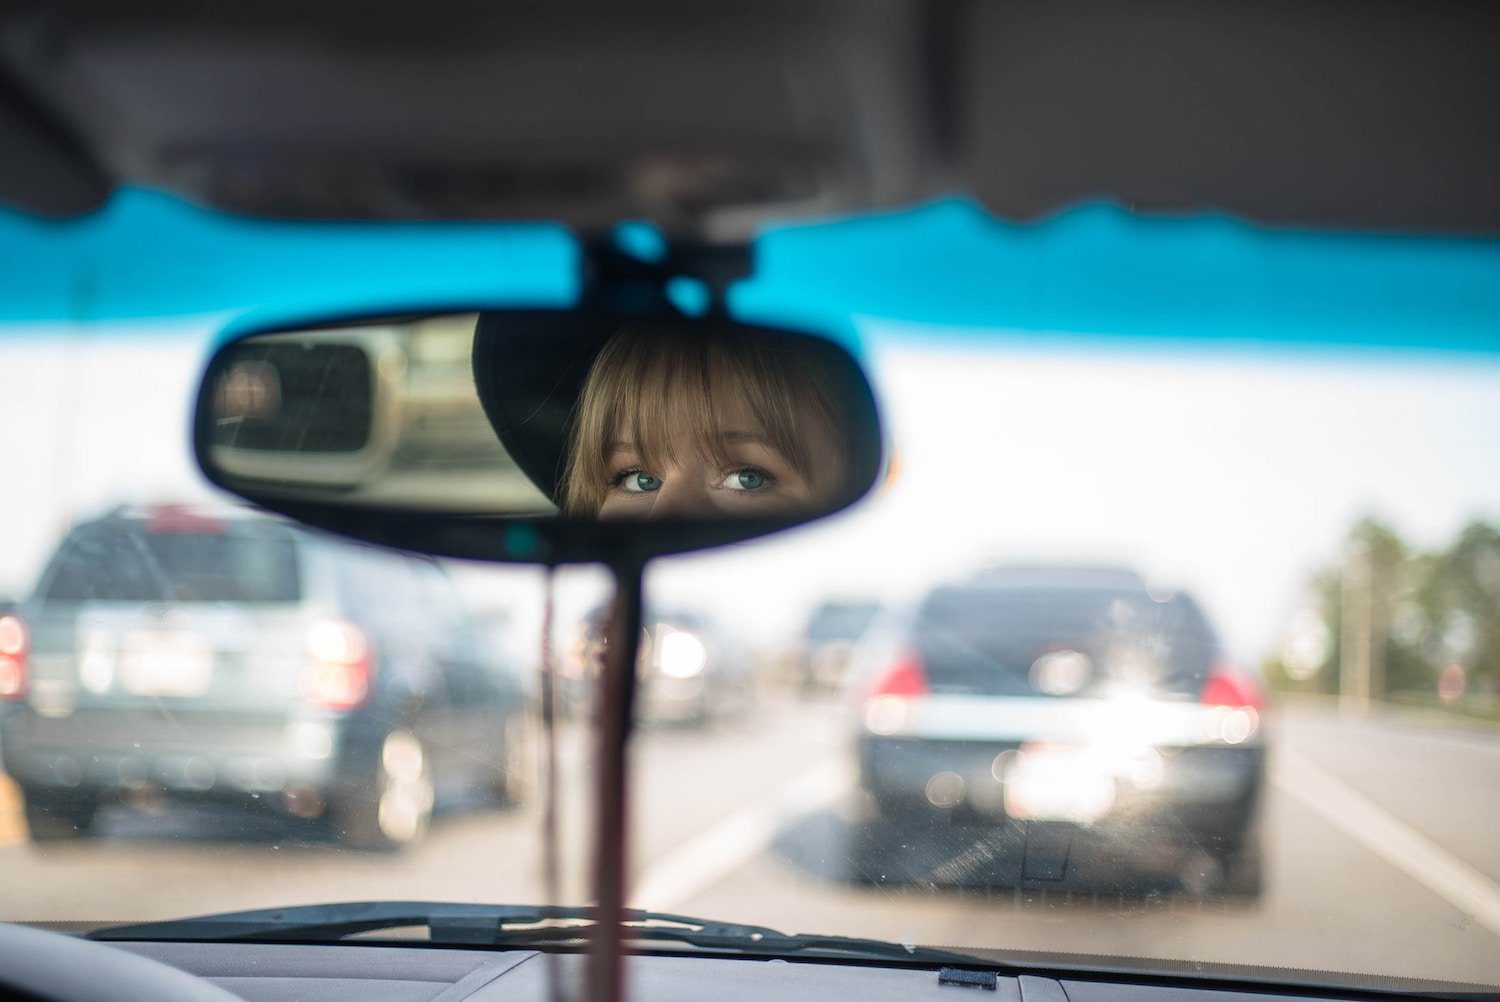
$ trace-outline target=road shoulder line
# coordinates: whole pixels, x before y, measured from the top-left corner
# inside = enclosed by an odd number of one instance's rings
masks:
[[[639,875],[629,895],[630,906],[663,911],[675,910],[733,872],[746,862],[768,849],[782,825],[798,816],[833,804],[853,783],[853,768],[843,757],[832,757],[818,764],[784,786],[779,795],[737,813],[703,831],[668,852]]]
[[[1284,748],[1273,753],[1272,782],[1287,794],[1328,821],[1356,841],[1496,935],[1500,937],[1500,886],[1302,754]]]

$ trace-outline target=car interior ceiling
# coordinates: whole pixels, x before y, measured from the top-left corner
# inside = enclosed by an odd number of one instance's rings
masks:
[[[1500,87],[1491,67],[1500,39],[1500,14],[1483,2],[1178,3],[1156,0],[1136,4],[882,0],[705,4],[663,0],[631,9],[595,2],[479,8],[463,1],[362,10],[358,31],[346,30],[347,5],[146,2],[124,11],[105,3],[36,4],[10,0],[0,40],[0,110],[10,138],[0,156],[0,202],[55,217],[89,211],[122,184],[160,188],[207,206],[259,216],[318,219],[554,218],[585,229],[632,217],[654,220],[673,231],[719,241],[743,238],[760,218],[850,211],[918,202],[956,187],[970,191],[1002,218],[1032,220],[1084,199],[1106,199],[1149,212],[1217,211],[1259,222],[1337,229],[1485,233],[1500,227]],[[393,43],[421,74],[383,74]],[[249,146],[276,151],[274,157],[241,157]]]

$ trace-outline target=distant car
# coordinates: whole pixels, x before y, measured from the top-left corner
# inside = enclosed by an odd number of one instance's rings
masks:
[[[804,691],[835,690],[841,683],[855,644],[880,613],[880,606],[872,602],[827,602],[818,606],[809,618],[800,646],[798,678]]]
[[[523,794],[528,759],[526,703],[507,676],[484,661],[458,596],[441,568],[432,561],[335,541],[253,513],[169,506],[125,510],[75,527],[64,539],[30,599],[0,619],[0,751],[4,767],[20,788],[33,841],[88,835],[101,805],[144,791],[179,798],[275,806],[293,816],[329,818],[337,835],[352,846],[371,849],[397,849],[423,835],[436,800],[461,793],[512,802]]]
[[[638,661],[637,720],[647,724],[682,723],[705,724],[746,711],[755,697],[752,667],[737,645],[716,621],[702,612],[680,609],[647,609],[643,619],[644,636]],[[565,655],[558,674],[563,704],[576,713],[587,712],[586,702],[604,656],[608,609],[602,606],[590,612],[581,623],[579,634]]]
[[[935,588],[913,610],[878,625],[862,646],[850,688],[856,717],[854,740],[865,825],[855,847],[856,865],[865,876],[899,871],[899,855],[921,851],[923,841],[953,838],[943,817],[986,833],[988,881],[1021,886],[1047,886],[1065,878],[1092,880],[1097,888],[1129,890],[1128,878],[1160,870],[1193,890],[1257,894],[1260,886],[1259,807],[1265,778],[1264,701],[1258,679],[1225,663],[1216,634],[1197,603],[1185,593],[1156,594],[1130,571],[1011,566]]]
[[[482,604],[479,608],[470,607],[470,615],[485,651],[497,661],[499,669],[513,687],[524,696],[535,712],[539,683],[539,667],[541,652],[541,637],[539,631],[525,629],[508,607]]]

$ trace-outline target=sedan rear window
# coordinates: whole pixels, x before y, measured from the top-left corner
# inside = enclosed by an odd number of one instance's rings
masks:
[[[152,531],[149,522],[130,520],[79,527],[67,538],[42,583],[41,598],[51,601],[211,602],[267,603],[294,602],[301,598],[301,582],[295,542],[289,530],[275,525],[227,525],[216,531]]]
[[[1126,688],[1170,696],[1194,696],[1211,666],[1218,644],[1196,604],[1181,594],[1158,602],[1145,592],[1109,589],[984,587],[939,589],[922,605],[917,618],[915,639],[933,690],[991,695],[1093,695]]]

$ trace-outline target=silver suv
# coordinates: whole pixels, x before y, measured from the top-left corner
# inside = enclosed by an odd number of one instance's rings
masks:
[[[527,706],[516,676],[487,661],[453,584],[433,561],[336,541],[245,511],[166,506],[122,511],[72,528],[45,570],[33,595],[0,618],[9,651],[0,680],[0,751],[5,769],[20,787],[33,841],[89,836],[101,805],[143,796],[225,801],[330,821],[335,835],[356,848],[395,849],[419,839],[440,796],[481,793],[503,803],[518,800],[527,782]]]

